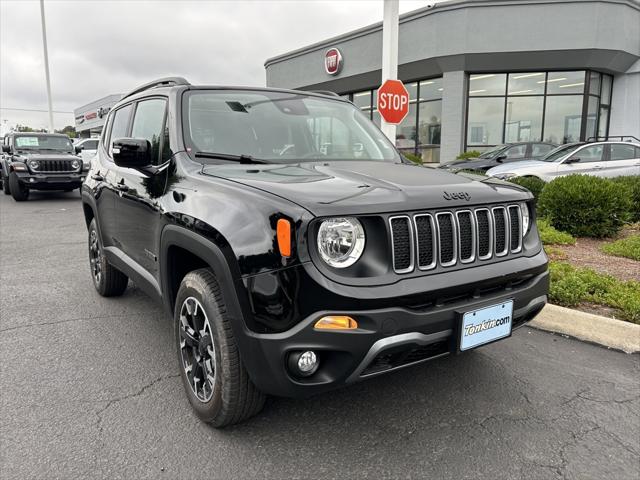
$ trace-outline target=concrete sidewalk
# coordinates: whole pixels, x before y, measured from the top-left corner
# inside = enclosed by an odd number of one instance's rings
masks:
[[[640,353],[640,325],[553,305],[548,303],[543,310],[529,325],[534,328],[564,334],[585,341],[591,342],[628,353]]]

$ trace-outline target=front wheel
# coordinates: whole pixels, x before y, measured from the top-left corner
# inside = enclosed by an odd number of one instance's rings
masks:
[[[258,413],[264,405],[265,396],[252,382],[242,362],[233,333],[222,292],[212,271],[208,269],[200,269],[187,274],[182,281],[177,295],[174,317],[179,362],[182,381],[191,405],[200,418],[216,427],[221,427],[241,422]]]
[[[21,182],[16,174],[12,172],[9,176],[9,189],[11,194],[15,201],[19,201],[18,202],[27,200],[29,197],[29,189]]]
[[[91,273],[94,286],[100,295],[106,297],[115,296],[119,296],[123,294],[128,284],[128,277],[109,263],[105,255],[101,239],[97,228],[97,224],[95,218],[91,222],[89,228],[88,244]]]
[[[2,189],[5,195],[10,195],[10,188],[8,180],[8,178],[3,177],[2,180]]]

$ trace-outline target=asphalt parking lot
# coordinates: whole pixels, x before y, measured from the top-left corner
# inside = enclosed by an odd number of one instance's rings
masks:
[[[307,400],[269,399],[263,413],[243,424],[219,432],[200,422],[192,413],[179,380],[170,324],[158,307],[131,284],[122,298],[99,298],[90,281],[86,249],[86,234],[78,193],[37,194],[24,204],[0,194],[0,478],[50,478],[417,478],[638,479],[640,475],[640,356],[624,354],[527,328],[519,329],[512,338],[457,357],[446,358]]]

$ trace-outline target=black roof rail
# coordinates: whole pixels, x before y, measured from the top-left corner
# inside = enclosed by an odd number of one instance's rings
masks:
[[[341,96],[335,92],[326,90],[312,90],[309,92],[313,93],[330,96],[339,97]]]
[[[185,78],[181,77],[166,77],[159,79],[155,80],[142,85],[129,92],[121,98],[124,99],[141,92],[149,89],[154,88],[168,86],[187,85],[191,85]]]
[[[586,142],[608,141],[616,139],[620,141],[627,142],[635,141],[640,143],[640,139],[634,136],[630,135],[625,135],[623,136],[594,136],[587,138]]]

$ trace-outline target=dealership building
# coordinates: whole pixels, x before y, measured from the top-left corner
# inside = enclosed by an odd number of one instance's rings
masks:
[[[484,150],[497,144],[527,141],[563,143],[617,135],[632,135],[640,139],[640,2],[636,0],[452,0],[400,15],[398,78],[403,81],[410,95],[409,113],[397,128],[396,144],[404,150],[421,156],[425,162],[451,161],[464,150]],[[382,24],[378,23],[268,59],[265,63],[267,86],[308,90],[329,90],[349,98],[379,125],[380,116],[376,108],[376,89],[381,84]]]
[[[122,98],[123,94],[112,94],[78,108],[74,110],[75,125],[76,131],[79,135],[79,137],[86,138],[99,135],[104,125],[108,113],[115,104]]]

